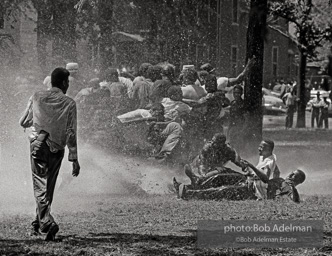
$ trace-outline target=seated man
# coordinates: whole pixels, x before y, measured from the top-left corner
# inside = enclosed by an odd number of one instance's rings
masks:
[[[187,104],[183,102],[182,103],[183,95],[183,94],[180,86],[171,86],[168,90],[168,98],[164,98],[161,102],[165,109],[165,117],[166,121],[170,121],[180,123],[178,124],[183,124],[183,120],[184,122],[188,117],[190,113],[192,108]]]
[[[147,136],[147,141],[155,147],[155,158],[161,161],[167,160],[170,156],[173,150],[176,146],[180,140],[182,135],[182,128],[180,124],[176,122],[169,121],[165,121],[165,110],[164,106],[160,103],[154,103],[150,110],[142,109],[138,109],[119,116],[116,118],[122,123],[135,123],[145,121],[151,121]],[[113,130],[117,130],[120,138],[124,138],[121,126],[114,126]]]
[[[257,173],[258,171],[264,173],[268,179],[275,179],[280,177],[280,172],[277,166],[276,161],[276,156],[273,152],[274,148],[274,142],[270,140],[263,140],[260,144],[258,149],[259,151],[259,161],[256,167],[250,164],[249,166],[254,172],[254,173],[248,170],[247,175],[252,177],[251,179],[256,196],[258,200],[267,199],[267,183],[261,180]]]
[[[219,187],[223,185],[232,185],[245,181],[245,176],[228,168],[223,167],[229,161],[231,161],[239,167],[244,168],[245,166],[241,161],[240,157],[237,153],[226,141],[226,136],[220,133],[218,133],[213,136],[212,140],[206,143],[201,151],[194,159],[190,165],[185,165],[185,172],[191,181],[190,189],[201,189],[215,187]],[[173,181],[176,190],[180,185],[174,176]]]

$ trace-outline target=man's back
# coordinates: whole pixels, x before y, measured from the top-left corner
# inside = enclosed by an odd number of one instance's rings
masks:
[[[207,93],[203,87],[195,85],[188,85],[184,87],[181,87],[181,89],[183,93],[183,98],[185,99],[198,100],[203,97],[206,96]]]
[[[64,148],[66,146],[67,138],[67,133],[76,133],[76,104],[74,100],[67,96],[58,88],[53,87],[47,91],[40,91],[35,93],[31,98],[32,102],[32,108],[33,126],[37,133],[43,130],[49,133],[49,140],[56,144],[58,149]]]

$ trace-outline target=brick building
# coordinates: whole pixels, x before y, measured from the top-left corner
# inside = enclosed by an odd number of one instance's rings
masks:
[[[245,0],[205,0],[198,3],[189,22],[201,28],[199,36],[186,31],[186,26],[181,27],[182,31],[177,31],[171,39],[161,39],[163,34],[152,34],[153,26],[152,22],[147,19],[147,14],[136,8],[124,6],[127,1],[121,2],[115,1],[115,11],[114,16],[117,21],[114,26],[115,35],[112,47],[114,55],[110,65],[117,66],[129,64],[137,67],[140,63],[148,61],[152,63],[167,60],[176,65],[180,70],[183,64],[194,64],[198,66],[206,62],[210,62],[216,67],[217,73],[223,76],[234,76],[242,70],[245,61],[246,49],[246,38],[249,9]],[[264,85],[279,78],[290,79],[297,77],[298,68],[296,62],[297,49],[285,34],[288,30],[288,25],[283,19],[275,21],[270,21],[264,52]],[[22,71],[31,66],[37,67],[36,32],[36,13],[31,9],[25,14],[20,14],[18,18],[11,20],[0,19],[0,33],[7,33],[13,35],[15,47],[19,50],[20,54],[14,53],[13,56],[19,56]],[[78,60],[85,73],[98,65],[99,49],[98,44],[92,44],[88,41],[79,40],[77,44]],[[49,59],[51,64],[51,47],[49,46]],[[127,38],[123,33],[128,33]],[[141,39],[135,41],[135,37]],[[170,25],[174,22],[170,20]],[[50,45],[52,40],[49,38]],[[121,36],[119,41],[119,32]],[[52,69],[51,65],[48,69]]]

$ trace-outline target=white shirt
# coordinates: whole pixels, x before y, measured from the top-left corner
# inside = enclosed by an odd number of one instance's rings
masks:
[[[181,123],[182,119],[183,116],[190,113],[191,109],[192,109],[189,105],[184,103],[185,102],[171,100],[170,98],[164,98],[161,102],[165,109],[165,113],[164,115],[166,119],[171,120],[175,122]]]

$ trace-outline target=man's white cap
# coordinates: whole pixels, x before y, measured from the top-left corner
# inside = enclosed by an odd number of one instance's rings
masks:
[[[78,63],[67,63],[66,68],[69,72],[77,72],[79,68],[79,67]]]

